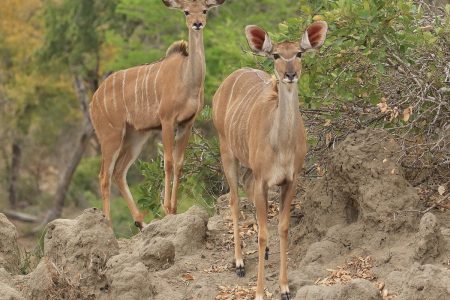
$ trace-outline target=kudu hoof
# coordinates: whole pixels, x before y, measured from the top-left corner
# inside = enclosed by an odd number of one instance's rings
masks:
[[[265,252],[265,260],[268,260],[269,258],[269,249],[270,248],[266,247]]]
[[[144,226],[142,222],[136,221],[134,222],[136,223],[134,223],[137,228],[141,231],[143,230]]]
[[[245,275],[245,267],[243,266],[237,266],[236,269],[236,273],[238,276],[239,277],[244,277]]]
[[[290,297],[290,293],[283,293],[285,294],[281,294],[281,300],[290,300],[291,298]]]

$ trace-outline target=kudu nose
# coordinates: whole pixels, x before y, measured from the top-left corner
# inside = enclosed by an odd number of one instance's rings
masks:
[[[285,76],[290,82],[293,82],[295,79],[297,75],[297,73],[295,72],[287,72],[286,71]]]
[[[195,22],[193,25],[194,29],[197,30],[201,30],[199,29],[203,28],[203,23],[201,22]]]

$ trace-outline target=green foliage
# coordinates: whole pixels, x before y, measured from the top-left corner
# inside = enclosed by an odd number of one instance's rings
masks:
[[[68,196],[68,203],[77,203],[82,202],[89,203],[93,203],[97,197],[97,193],[99,189],[98,180],[99,169],[100,161],[100,157],[89,157],[82,160],[77,169],[74,175],[69,189]]]
[[[62,65],[80,68],[77,72],[81,72],[86,77],[96,77],[99,68],[100,60],[100,52],[106,30],[109,26],[112,17],[113,17],[117,0],[90,0],[68,1],[57,1],[47,0],[46,4],[44,17],[46,30],[45,35],[45,43],[39,54],[41,62],[48,65],[48,62],[61,62]]]
[[[220,166],[218,144],[217,138],[209,140],[197,131],[195,129],[185,154],[185,162],[178,192],[178,210],[182,212],[186,210],[194,204],[200,205],[210,210],[212,209],[215,199],[223,192],[223,178]],[[149,162],[139,161],[139,168],[145,180],[139,186],[138,204],[144,209],[151,212],[153,217],[158,217],[162,216],[162,207],[164,184],[164,178],[163,155],[162,147],[158,147],[158,156]],[[211,108],[206,107],[199,119],[200,121],[206,118],[210,119]]]
[[[290,19],[279,25],[279,32],[273,35],[275,40],[298,40],[308,25],[315,20],[324,20],[328,22],[329,28],[326,42],[320,54],[309,54],[304,56],[302,76],[300,80],[300,95],[308,107],[313,108],[338,102],[356,101],[361,99],[373,104],[378,102],[383,95],[379,88],[379,83],[387,74],[385,68],[387,55],[394,53],[408,59],[414,50],[425,45],[432,46],[436,41],[436,37],[432,33],[418,30],[416,22],[420,16],[415,5],[409,1],[395,1],[361,0],[353,1],[335,0],[333,1],[301,1],[300,17]]]

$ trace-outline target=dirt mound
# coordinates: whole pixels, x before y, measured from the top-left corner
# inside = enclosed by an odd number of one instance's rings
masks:
[[[56,220],[48,224],[44,242],[44,256],[37,267],[32,273],[27,275],[23,292],[25,296],[31,299],[74,299],[78,298],[89,299],[95,299],[107,283],[105,272],[106,263],[112,255],[117,255],[119,248],[113,232],[103,214],[97,209],[93,208],[86,210],[74,220]]]
[[[349,136],[330,156],[327,175],[306,185],[306,194],[293,202],[289,256],[289,283],[293,299],[331,300],[364,299],[430,299],[450,299],[450,253],[450,212],[435,211],[422,214],[418,208],[419,196],[403,177],[403,170],[395,163],[398,147],[388,135],[378,131],[362,131]],[[116,240],[101,211],[89,208],[74,220],[57,220],[49,224],[44,243],[44,256],[35,270],[26,276],[17,275],[19,260],[14,228],[5,218],[0,220],[3,224],[0,256],[8,265],[8,270],[0,268],[0,295],[10,299],[177,299],[203,300],[254,299],[257,274],[257,227],[253,204],[245,198],[240,200],[241,216],[240,224],[243,250],[247,274],[243,279],[236,276],[233,265],[233,230],[227,195],[218,198],[215,215],[210,218],[204,209],[195,206],[183,214],[172,216],[153,222],[139,234],[128,240]],[[278,205],[275,194],[271,192],[268,209],[268,220],[270,256],[266,263],[266,299],[280,298],[278,283],[279,270]]]
[[[5,215],[0,213],[0,267],[13,274],[17,274],[19,270],[20,264],[20,257],[19,250],[17,242],[17,231],[14,225],[7,219]]]
[[[3,268],[0,268],[0,299],[3,300],[20,300],[25,299],[21,294],[15,287],[15,283],[12,276]]]
[[[345,285],[341,284],[330,286],[323,287],[323,286],[312,285],[306,286],[302,288],[298,291],[295,299],[302,300],[306,299],[311,300],[361,300],[361,299],[368,300],[376,300],[383,299],[378,289],[369,281],[360,279],[356,279]]]
[[[402,270],[402,276],[407,276],[411,265],[415,263],[434,263],[443,273],[446,269],[441,266],[448,264],[448,245],[442,234],[448,224],[440,224],[435,215],[428,213],[422,216],[419,210],[419,197],[416,191],[404,178],[402,168],[396,163],[399,147],[389,135],[382,131],[364,130],[348,136],[329,157],[328,171],[324,178],[316,181],[308,187],[303,199],[301,211],[304,216],[292,229],[293,244],[292,253],[301,270],[312,276],[322,277],[327,276],[320,271],[344,264],[349,257],[371,257],[374,261],[374,282],[386,282],[386,290],[391,290],[392,280],[384,280],[394,271]],[[323,293],[334,293],[335,297],[325,297],[329,299],[341,299],[337,290],[324,288]],[[397,295],[408,298],[407,287],[396,290]],[[426,299],[440,299],[440,292],[429,292]],[[434,277],[440,284],[445,282],[438,277]],[[305,291],[318,291],[318,286]],[[446,297],[450,297],[450,293],[446,292]],[[423,283],[431,287],[430,283]]]

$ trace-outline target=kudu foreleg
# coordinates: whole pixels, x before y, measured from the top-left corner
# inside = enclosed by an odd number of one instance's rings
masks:
[[[254,185],[254,199],[256,208],[258,228],[258,243],[259,249],[258,274],[256,294],[256,300],[262,300],[264,297],[265,273],[264,269],[267,243],[267,211],[266,206],[268,189],[266,185],[262,180],[255,180]]]
[[[164,165],[165,177],[164,200],[164,210],[166,215],[170,214],[172,213],[171,200],[171,188],[173,169],[173,160],[174,138],[175,134],[174,133],[174,122],[171,121],[167,122],[162,122],[162,140],[164,152]]]
[[[230,192],[230,206],[233,223],[234,244],[235,252],[235,256],[236,274],[240,277],[245,276],[245,268],[242,255],[241,243],[239,231],[239,208],[238,185],[238,163],[236,159],[228,148],[225,142],[221,138],[220,145],[220,150],[223,168],[229,186]]]
[[[294,195],[295,188],[294,187],[296,181],[294,177],[294,180],[283,185],[281,191],[280,212],[278,229],[280,238],[280,276],[279,281],[281,293],[281,300],[289,300],[290,296],[287,273],[287,262],[288,240],[288,233],[290,221],[290,213],[291,205]]]
[[[185,151],[190,137],[191,131],[194,123],[193,121],[180,129],[175,138],[175,145],[173,154],[174,166],[174,173],[172,189],[171,198],[171,209],[170,213],[176,214],[177,210],[177,192],[180,178],[182,174],[183,162],[184,164]]]

